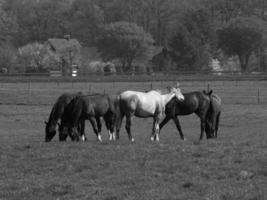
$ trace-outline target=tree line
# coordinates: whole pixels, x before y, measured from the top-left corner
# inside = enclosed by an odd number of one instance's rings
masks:
[[[267,4],[266,0],[166,0],[48,0],[0,0],[0,67],[8,63],[12,64],[12,56],[15,49],[35,42],[42,43],[50,38],[61,38],[65,35],[70,34],[72,38],[78,39],[84,47],[89,46],[98,46],[102,55],[108,58],[119,58],[122,63],[130,66],[136,57],[145,57],[144,52],[150,45],[166,47],[171,58],[175,63],[174,69],[198,70],[209,64],[211,58],[219,58],[222,54],[228,56],[238,56],[242,71],[247,71],[249,67],[249,59],[253,53],[258,58],[261,69],[267,69],[264,54],[266,46],[267,31]],[[117,42],[123,37],[125,42]],[[141,49],[140,53],[135,49]],[[123,52],[124,57],[120,58]],[[112,41],[116,41],[113,45]]]

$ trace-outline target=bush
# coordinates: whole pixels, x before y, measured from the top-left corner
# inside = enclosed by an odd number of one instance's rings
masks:
[[[5,73],[9,72],[13,72],[14,71],[14,67],[16,63],[17,59],[16,54],[16,49],[12,46],[8,44],[3,44],[5,45],[0,46],[0,69],[2,69],[1,71],[5,72]]]
[[[50,69],[60,69],[61,64],[61,60],[59,56],[45,47],[45,46],[39,43],[31,43],[33,44],[28,44],[18,49],[18,61],[20,65],[24,67],[24,71],[33,73],[33,72],[37,73],[38,72],[45,72],[49,70]]]

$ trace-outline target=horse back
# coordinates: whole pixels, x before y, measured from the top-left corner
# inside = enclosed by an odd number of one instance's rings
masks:
[[[186,115],[190,114],[195,113],[199,114],[200,112],[204,112],[208,109],[209,105],[209,98],[205,96],[202,92],[197,91],[195,92],[184,93],[184,99],[183,101],[179,101],[178,99],[174,97],[166,106],[166,108],[167,112],[174,108],[175,111],[175,115]]]
[[[93,95],[95,96],[88,95],[80,97],[81,105],[83,106],[84,114],[85,115],[88,117],[89,116],[103,116],[107,113],[110,108],[110,105],[112,101],[109,97],[109,95],[101,94],[99,95]],[[114,110],[116,109],[114,108],[113,108]]]

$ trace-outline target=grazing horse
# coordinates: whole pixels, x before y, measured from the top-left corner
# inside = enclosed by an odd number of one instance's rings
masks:
[[[167,122],[171,119],[174,121],[179,132],[180,136],[182,140],[185,140],[178,117],[178,115],[188,115],[194,113],[200,118],[201,126],[201,128],[200,141],[203,137],[203,130],[204,132],[206,118],[210,103],[210,99],[209,94],[204,93],[206,92],[195,91],[195,92],[186,93],[182,94],[184,95],[184,101],[180,101],[175,98],[171,99],[171,101],[166,105],[165,110],[165,115],[166,115],[163,121],[159,124],[160,130],[161,130]],[[212,137],[206,133],[207,137],[208,138]]]
[[[159,91],[153,90],[147,92],[129,91],[124,91],[118,96],[118,100],[116,106],[116,139],[118,139],[122,121],[125,115],[126,117],[126,125],[125,127],[130,141],[134,143],[134,139],[131,133],[131,128],[132,120],[133,116],[144,118],[153,117],[153,126],[151,140],[154,141],[159,141],[159,122],[163,114],[164,114],[165,106],[174,96],[179,100],[183,100],[184,97],[177,85],[177,88],[169,88],[169,94],[162,94]]]
[[[65,109],[67,106],[71,101],[71,100],[77,96],[82,95],[81,91],[77,93],[65,93],[60,96],[57,100],[55,104],[53,105],[49,118],[47,122],[44,123],[46,124],[45,131],[45,141],[47,142],[51,141],[56,134],[56,128],[60,119],[61,119]],[[61,135],[59,135],[59,139],[60,141],[64,140]]]
[[[60,127],[60,131],[62,134],[69,135],[75,140],[79,141],[79,124],[82,124],[81,131],[81,135],[84,135],[84,123],[87,118],[90,122],[97,137],[100,142],[102,141],[101,132],[101,128],[102,126],[101,121],[101,117],[105,119],[106,126],[109,132],[109,136],[110,140],[115,139],[114,127],[115,119],[115,102],[116,98],[112,96],[107,95],[103,95],[97,94],[99,95],[86,95],[78,96],[71,101],[69,105],[65,111],[63,115],[62,120]]]
[[[220,117],[222,108],[221,105],[221,98],[217,95],[212,93],[212,91],[206,93],[210,96],[210,106],[207,114],[205,130],[206,132],[207,133],[213,137],[217,138],[217,134],[219,126]]]

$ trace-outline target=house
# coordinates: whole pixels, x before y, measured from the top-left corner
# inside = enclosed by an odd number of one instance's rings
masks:
[[[64,38],[51,38],[47,40],[44,44],[44,47],[51,51],[52,52],[58,57],[59,57],[61,69],[52,69],[55,70],[59,70],[63,72],[64,73],[69,73],[72,69],[73,66],[79,67],[81,63],[81,45],[77,39],[72,39],[68,36]]]
[[[171,53],[166,47],[155,46],[154,54],[152,58],[152,63],[154,71],[166,71],[171,70],[172,66],[173,68],[174,62],[172,58]]]

